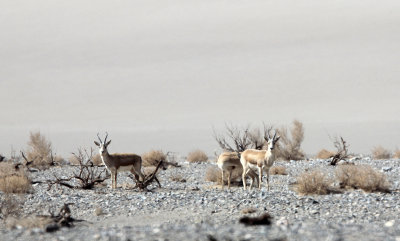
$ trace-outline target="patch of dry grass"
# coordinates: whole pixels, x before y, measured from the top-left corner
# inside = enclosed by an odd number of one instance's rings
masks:
[[[160,150],[152,150],[148,152],[143,154],[142,156],[142,160],[143,160],[142,166],[147,167],[152,166],[156,167],[159,162],[161,161],[165,162],[167,159],[167,154]]]
[[[272,166],[270,169],[270,174],[273,175],[287,175],[287,172],[285,167],[283,166]]]
[[[327,177],[326,173],[322,172],[323,171],[316,169],[318,170],[314,170],[302,173],[297,179],[297,182],[296,191],[301,194],[305,195],[314,194],[322,195],[331,193],[332,191],[332,187],[333,181]]]
[[[100,166],[104,165],[101,158],[100,154],[96,154],[94,155],[92,154],[89,156],[91,163],[92,161],[95,166]],[[69,163],[73,165],[79,165],[81,160],[75,155],[72,155],[68,160]],[[83,148],[79,148],[80,150],[84,150]]]
[[[20,169],[16,170],[13,163],[7,162],[3,162],[5,163],[0,163],[0,190],[4,192],[5,193],[26,193],[30,191],[32,187],[31,182],[31,181],[25,171],[20,168]]]
[[[335,155],[336,153],[325,149],[321,149],[323,150],[320,150],[316,156],[316,158],[321,159],[328,159]]]
[[[361,189],[367,192],[390,192],[390,185],[386,178],[384,174],[375,170],[371,166],[365,165],[346,165],[340,166],[336,169],[336,178],[339,182],[341,188],[350,188]]]
[[[372,149],[372,153],[373,159],[390,159],[392,155],[392,153],[390,151],[379,145],[380,146],[377,146]]]
[[[187,161],[192,163],[196,163],[205,162],[208,160],[208,156],[202,151],[200,150],[196,150],[191,152],[190,152],[187,157]]]

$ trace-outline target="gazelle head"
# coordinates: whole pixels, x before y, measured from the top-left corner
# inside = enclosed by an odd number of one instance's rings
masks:
[[[106,133],[106,136],[103,142],[99,136],[99,133],[97,133],[97,136],[100,142],[94,141],[95,145],[97,145],[99,148],[99,153],[102,155],[106,153],[108,153],[107,148],[108,146],[111,142],[111,140],[110,140],[107,142],[108,133]]]
[[[271,151],[274,150],[275,145],[276,143],[280,138],[280,136],[277,136],[277,132],[275,130],[274,136],[271,138],[269,134],[270,133],[267,133],[267,137],[265,137],[263,138],[267,141],[266,145],[267,147],[267,151]]]

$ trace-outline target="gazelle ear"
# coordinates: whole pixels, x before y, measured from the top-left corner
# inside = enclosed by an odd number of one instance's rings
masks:
[[[276,138],[274,142],[276,143],[280,138],[280,136],[276,137]]]
[[[94,143],[95,145],[100,147],[100,144],[96,141],[94,141]]]
[[[111,142],[111,139],[110,141],[109,141],[105,144],[106,148]]]

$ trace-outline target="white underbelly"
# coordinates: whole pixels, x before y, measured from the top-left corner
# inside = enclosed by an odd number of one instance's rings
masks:
[[[250,163],[248,163],[248,168],[249,168],[255,171],[258,170],[258,166]]]

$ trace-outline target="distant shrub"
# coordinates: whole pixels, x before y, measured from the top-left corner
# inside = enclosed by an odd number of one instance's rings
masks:
[[[381,146],[377,146],[372,149],[373,160],[374,159],[390,159],[392,155],[390,151]]]
[[[320,150],[316,156],[316,158],[321,159],[328,159],[334,156],[336,153],[333,152],[325,149],[321,149],[323,150]]]
[[[348,188],[361,189],[368,192],[390,192],[389,186],[389,182],[387,181],[386,176],[382,173],[374,170],[371,166],[365,165],[345,165],[339,166],[336,170],[336,178],[339,183],[341,188]]]
[[[16,170],[13,163],[5,162],[7,163],[0,163],[0,190],[4,192],[5,193],[26,193],[30,191],[32,187],[31,182],[27,175],[25,171],[21,169]]]
[[[278,132],[281,138],[277,143],[277,147],[276,154],[278,158],[285,160],[301,160],[305,158],[305,155],[301,148],[301,145],[304,139],[304,130],[303,125],[299,120],[294,120],[292,129],[290,130],[291,134],[288,134],[287,128],[283,127],[278,130]]]
[[[333,181],[327,177],[326,173],[325,173],[320,170],[314,170],[312,171],[306,172],[300,175],[297,179],[297,183],[296,190],[298,193],[306,195],[311,194],[316,194],[321,195],[328,194],[332,192],[332,188],[331,188]]]
[[[142,155],[142,161],[143,159],[142,165],[145,167],[154,166],[155,168],[160,161],[161,161],[165,162],[167,159],[167,154],[166,154],[160,150],[152,150]]]
[[[395,152],[394,150],[393,158],[400,159],[400,149],[396,148]]]
[[[287,175],[286,168],[283,166],[272,166],[270,169],[270,174],[273,175]]]
[[[192,163],[196,163],[205,162],[208,160],[208,156],[202,151],[200,150],[196,150],[194,151],[193,151],[188,154],[187,161]]]
[[[27,162],[28,161],[32,162],[32,166],[42,169],[56,164],[56,162],[62,162],[63,159],[61,157],[57,157],[53,156],[52,145],[50,141],[47,141],[45,137],[39,132],[33,132],[35,133],[30,132],[30,138],[27,144],[28,144],[28,149],[26,153]]]

